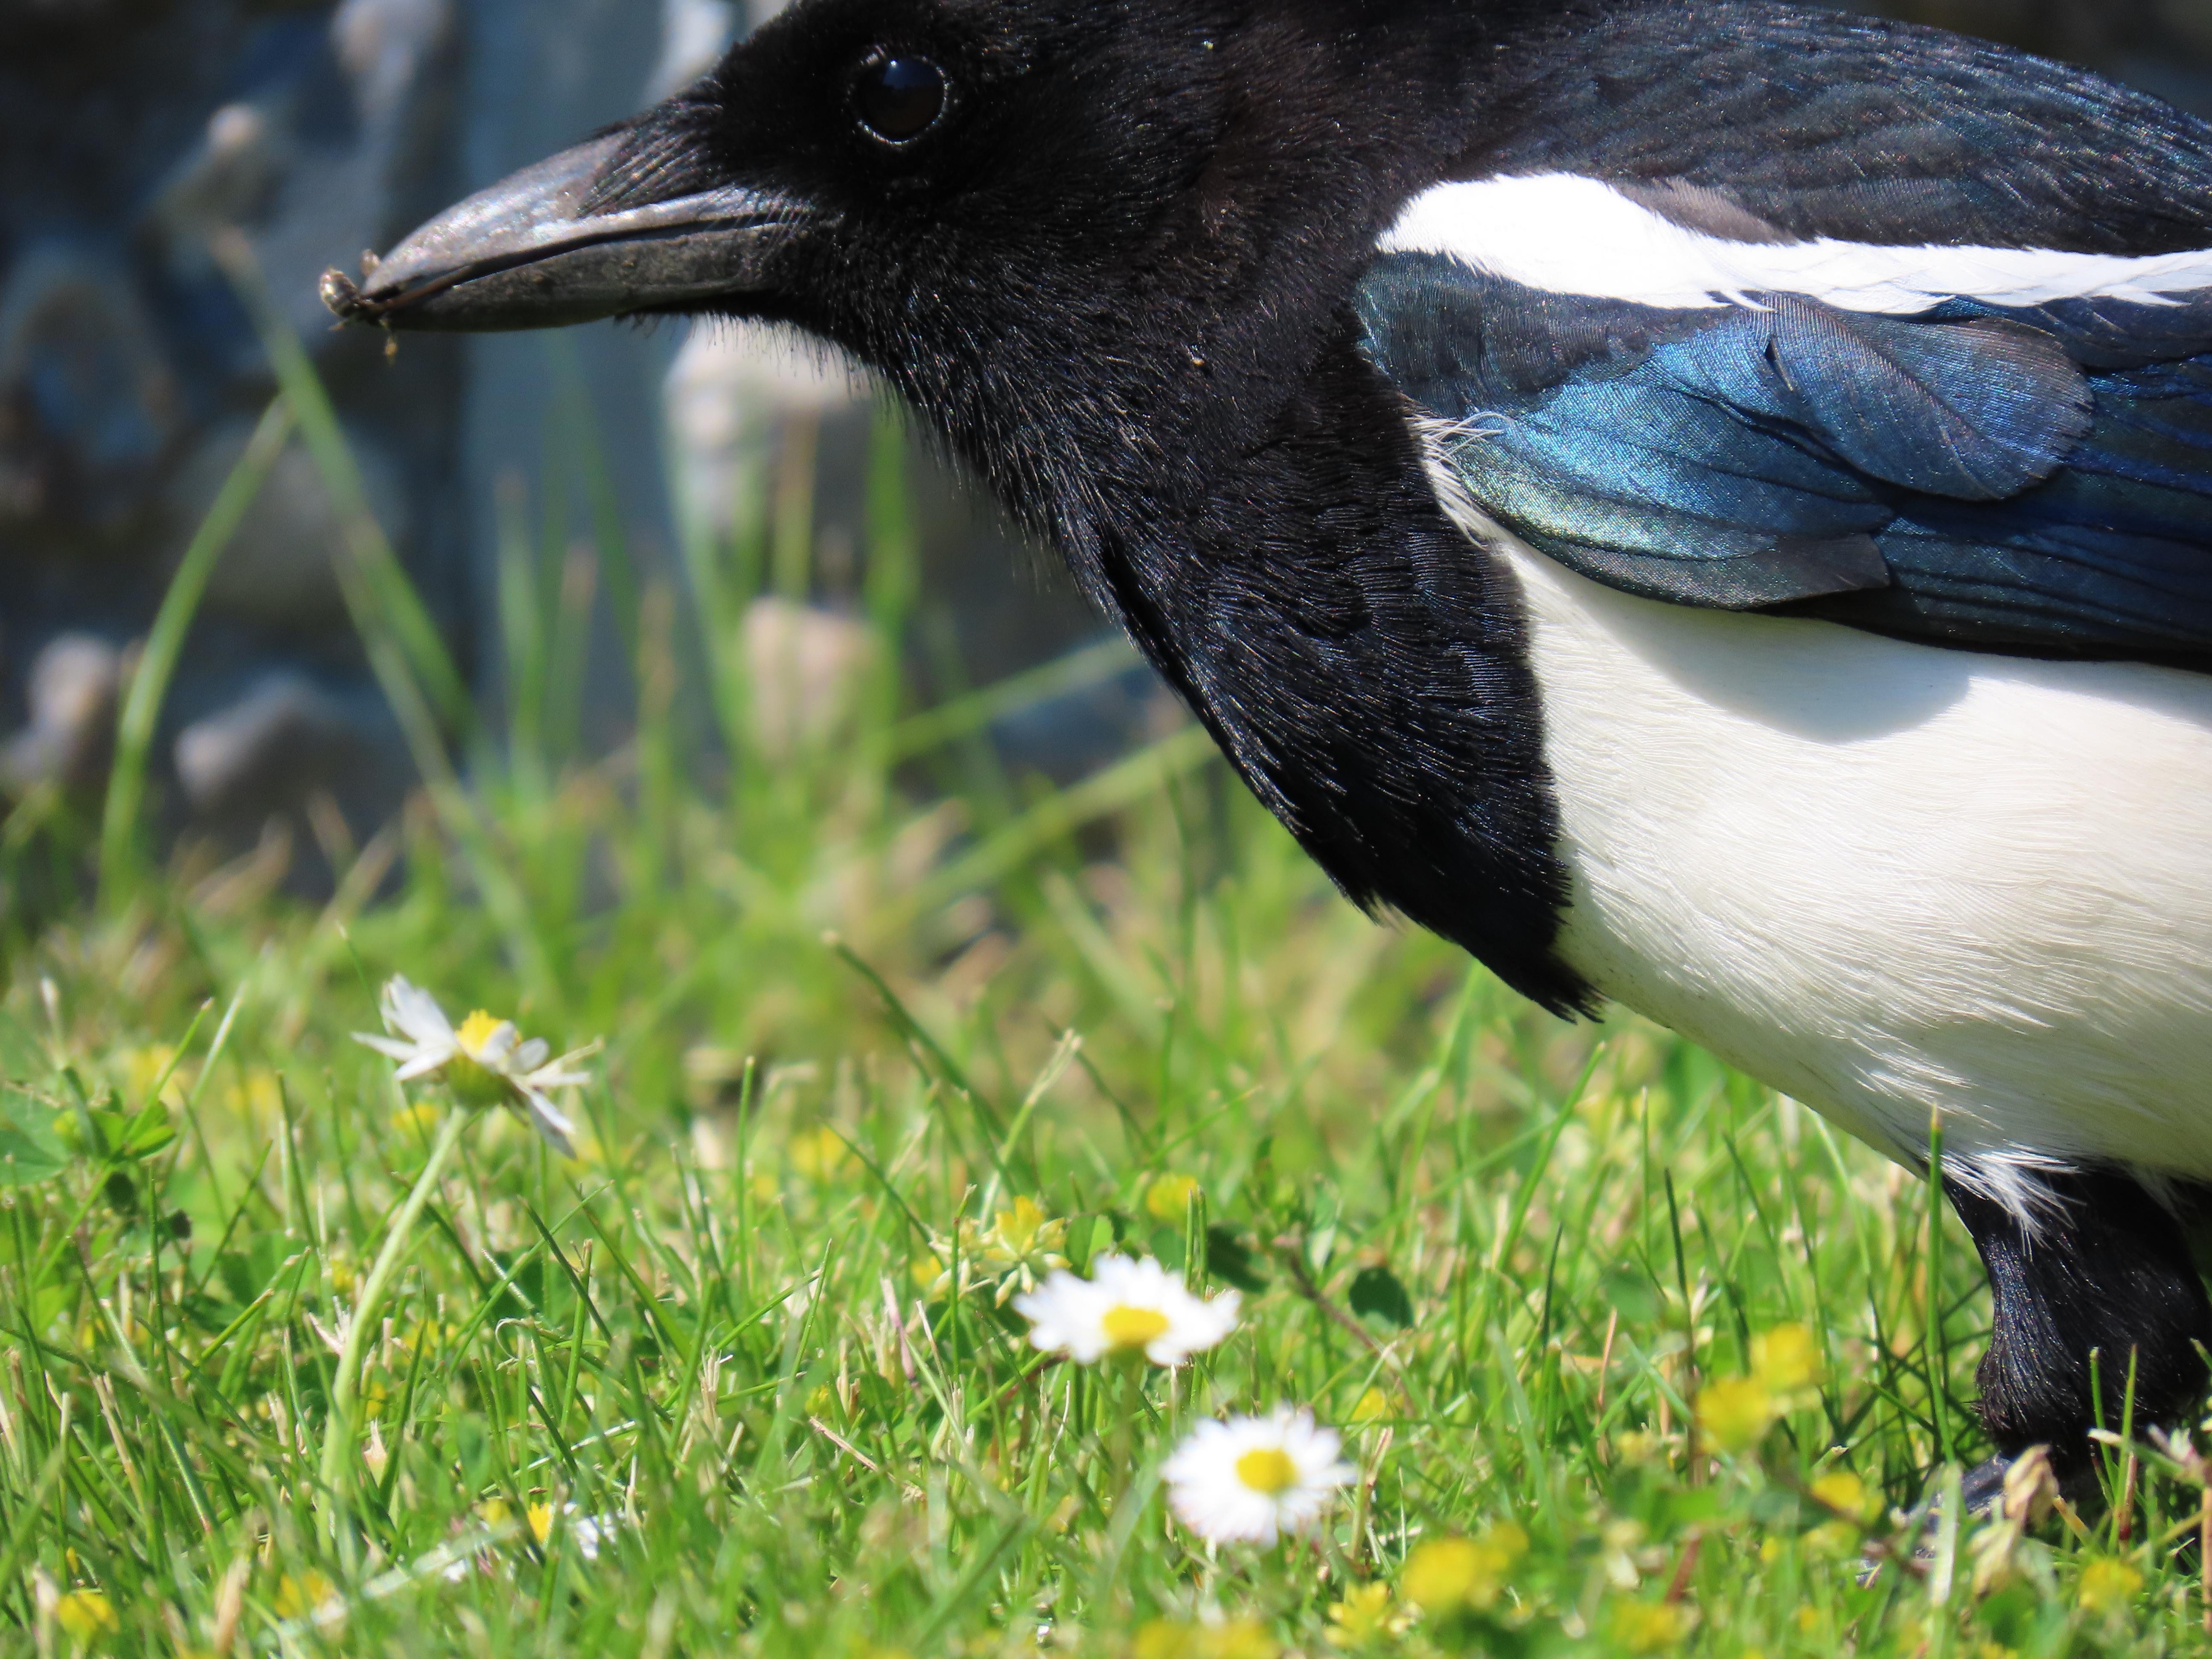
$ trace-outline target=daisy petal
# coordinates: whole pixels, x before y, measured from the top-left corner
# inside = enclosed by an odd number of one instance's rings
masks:
[[[1095,1285],[1064,1269],[1054,1272],[1041,1286],[1014,1299],[1014,1309],[1031,1322],[1030,1344],[1042,1352],[1062,1352],[1079,1364],[1094,1364],[1115,1346],[1105,1328],[1105,1316],[1111,1306]]]
[[[555,1107],[548,1097],[534,1091],[524,1091],[523,1097],[530,1119],[537,1131],[550,1147],[562,1156],[574,1158],[574,1123]]]
[[[395,1073],[396,1080],[404,1083],[441,1071],[454,1057],[453,1052],[428,1051],[419,1053]]]
[[[453,1025],[434,998],[401,976],[396,976],[386,987],[383,1001],[383,1015],[388,1025],[418,1042],[438,1038],[452,1041]]]
[[[487,1069],[504,1073],[511,1071],[510,1058],[520,1042],[520,1032],[513,1022],[502,1020],[481,1042],[473,1057]]]
[[[1357,1480],[1357,1471],[1341,1459],[1341,1440],[1334,1431],[1317,1425],[1310,1412],[1284,1407],[1266,1418],[1244,1417],[1200,1425],[1163,1467],[1171,1506],[1183,1523],[1208,1541],[1273,1544],[1281,1536],[1310,1531],[1340,1488]]]
[[[1207,1300],[1198,1297],[1157,1261],[1108,1255],[1095,1261],[1089,1281],[1061,1270],[1013,1304],[1031,1322],[1030,1343],[1042,1351],[1062,1352],[1085,1364],[1116,1351],[1139,1352],[1153,1363],[1173,1367],[1218,1344],[1236,1327],[1240,1302],[1234,1291]]]
[[[589,1074],[582,1072],[563,1070],[556,1064],[516,1076],[514,1079],[520,1087],[547,1091],[562,1088],[584,1086],[591,1081]]]

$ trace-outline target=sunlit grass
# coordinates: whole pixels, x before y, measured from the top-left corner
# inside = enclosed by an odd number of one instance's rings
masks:
[[[645,578],[625,651],[638,683],[636,738],[611,757],[580,751],[571,703],[596,566],[514,502],[501,573],[507,741],[473,743],[466,802],[428,802],[344,856],[326,905],[285,899],[276,850],[217,868],[152,857],[111,820],[105,896],[12,947],[0,1041],[0,1641],[22,1651],[910,1655],[1068,1650],[1158,1659],[1303,1653],[2152,1654],[2197,1642],[2197,1486],[2156,1464],[2135,1476],[2136,1504],[2013,1528],[1926,1520],[1930,1473],[1979,1455],[1966,1400],[1987,1304],[1964,1240],[1931,1232],[1926,1188],[1683,1044],[1631,1020],[1576,1030],[1532,1012],[1443,945],[1358,917],[1187,733],[1062,796],[988,781],[944,756],[1025,692],[918,710],[898,665],[914,600],[896,429],[884,426],[855,665],[818,721],[764,720],[778,669],[742,645],[772,563],[767,532],[690,548],[688,599]],[[356,1043],[394,974],[569,1048],[605,1038],[566,1159],[501,1108],[474,1116]],[[1161,1467],[1200,1419],[1310,1407],[1358,1471],[1310,1534],[1271,1547],[1206,1545],[1170,1518]],[[1031,1347],[1014,1297],[1059,1257],[1080,1271],[1109,1250],[1158,1259],[1201,1291],[1241,1291],[1241,1328],[1184,1369],[1070,1364]],[[0,853],[82,871],[90,829],[53,806]],[[389,1245],[380,1307],[353,1321]]]

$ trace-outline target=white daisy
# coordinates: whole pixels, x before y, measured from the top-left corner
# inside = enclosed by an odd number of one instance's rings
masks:
[[[464,1104],[480,1108],[501,1104],[523,1110],[546,1143],[565,1156],[574,1156],[574,1123],[553,1104],[550,1091],[589,1081],[574,1065],[598,1050],[596,1043],[553,1060],[543,1039],[521,1040],[515,1024],[478,1010],[455,1029],[434,999],[402,977],[394,977],[385,988],[380,1009],[386,1026],[397,1037],[356,1033],[355,1040],[399,1062],[397,1079],[403,1083],[435,1077]]]
[[[1271,1547],[1280,1534],[1299,1534],[1311,1528],[1337,1489],[1357,1480],[1357,1469],[1340,1460],[1341,1440],[1334,1431],[1318,1426],[1309,1410],[1281,1407],[1267,1418],[1239,1417],[1200,1424],[1163,1468],[1171,1506],[1182,1522],[1211,1543],[1251,1542]]]
[[[1014,1308],[1031,1322],[1030,1342],[1041,1351],[1062,1352],[1081,1364],[1091,1364],[1112,1352],[1139,1352],[1157,1365],[1174,1366],[1222,1341],[1237,1326],[1240,1298],[1233,1290],[1201,1300],[1152,1257],[1138,1261],[1111,1254],[1097,1260],[1088,1281],[1064,1270],[1054,1272],[1040,1288],[1014,1299]]]

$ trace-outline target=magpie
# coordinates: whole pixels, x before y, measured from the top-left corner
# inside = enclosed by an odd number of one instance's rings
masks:
[[[1761,0],[799,0],[688,91],[455,207],[324,294],[343,319],[396,330],[504,330],[683,313],[802,330],[875,369],[1125,629],[1258,794],[1352,900],[1437,931],[1548,1010],[1639,1009],[1904,1163],[1936,1172],[1989,1272],[1996,1323],[1977,1382],[1996,1456],[1972,1478],[1982,1499],[2032,1444],[2079,1479],[2098,1423],[2179,1421],[2204,1389],[2212,1314],[2191,1245],[2212,1192],[2212,126],[2091,74],[1939,31]]]

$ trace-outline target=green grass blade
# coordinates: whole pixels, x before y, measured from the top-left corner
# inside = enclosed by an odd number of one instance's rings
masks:
[[[281,393],[268,407],[179,561],[136,666],[118,726],[114,757],[103,813],[100,858],[101,893],[112,908],[135,895],[142,873],[137,842],[149,755],[164,702],[210,579],[290,441],[295,423],[289,402]]]

